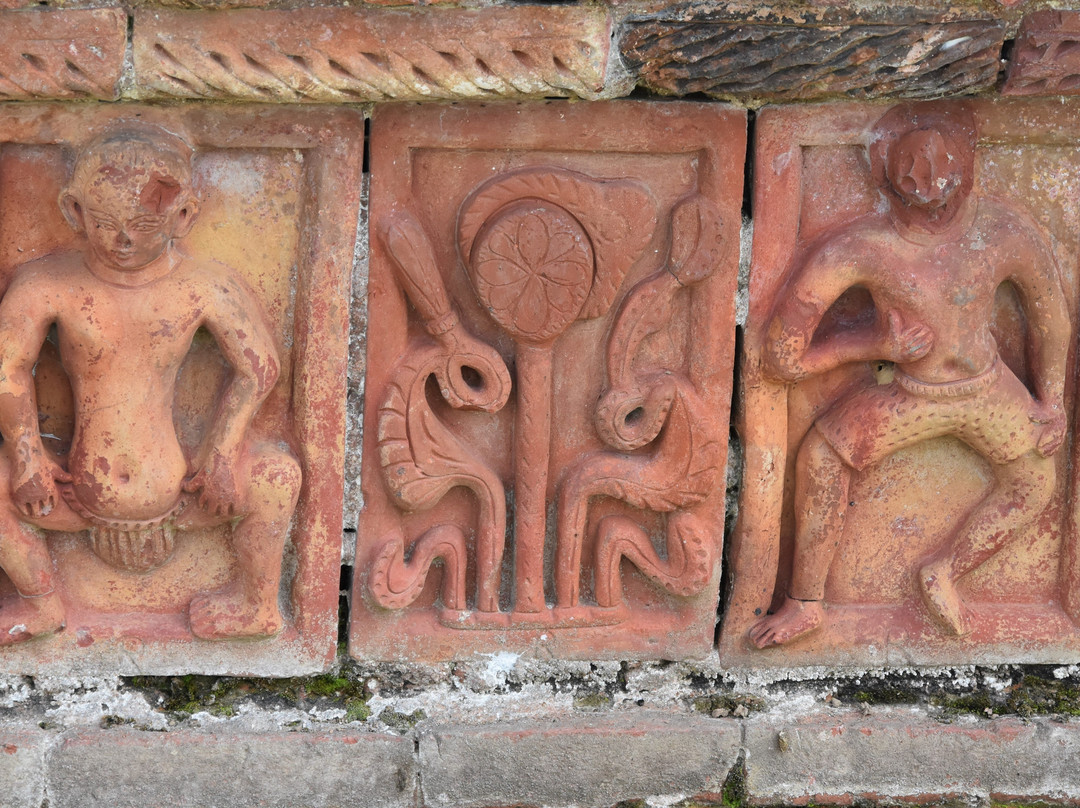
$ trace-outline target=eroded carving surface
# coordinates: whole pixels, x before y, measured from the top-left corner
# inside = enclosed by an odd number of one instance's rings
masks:
[[[681,95],[699,92],[720,98],[808,99],[840,94],[861,98],[884,96],[933,97],[953,93],[965,93],[994,85],[1004,33],[1003,24],[986,21],[876,25],[795,26],[791,25],[651,21],[631,24],[620,46],[628,65],[640,72],[642,83],[656,91]]]
[[[1011,95],[1037,95],[1072,94],[1080,92],[1080,11],[1042,11],[1031,14],[1024,18],[1011,55],[1007,78],[1001,92]]]

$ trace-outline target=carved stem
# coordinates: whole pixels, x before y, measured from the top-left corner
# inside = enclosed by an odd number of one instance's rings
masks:
[[[546,501],[550,456],[550,412],[552,389],[552,356],[550,342],[541,345],[519,344],[517,355],[517,374],[518,394],[515,437],[515,611],[538,612],[545,608],[544,585],[544,555],[546,532]]]

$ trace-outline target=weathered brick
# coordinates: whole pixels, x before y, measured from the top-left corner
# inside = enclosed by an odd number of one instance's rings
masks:
[[[848,804],[854,799],[919,798],[923,803],[954,795],[999,798],[1024,794],[1025,799],[1075,800],[1080,794],[1080,770],[1075,763],[1080,750],[1080,725],[1040,719],[1034,722],[1005,717],[992,719],[961,717],[948,724],[908,710],[878,708],[870,717],[852,711],[811,716],[796,720],[778,716],[755,716],[746,721],[746,785],[751,802],[762,804],[814,802]]]
[[[0,100],[97,98],[111,100],[117,97],[125,49],[127,18],[122,8],[77,10],[53,10],[37,9],[0,11],[0,27],[3,31],[3,45],[0,49]]]
[[[436,808],[461,808],[516,804],[605,808],[623,799],[720,791],[727,774],[737,758],[741,732],[737,722],[636,712],[632,714],[600,716],[557,724],[522,722],[485,727],[444,727],[423,731],[420,737],[421,778],[424,804]]]
[[[1048,95],[1080,93],[1080,11],[1061,11],[1045,10],[1028,15],[1022,22],[1009,62],[1007,77],[1001,92],[1007,95]]]
[[[842,95],[859,98],[892,97],[931,97],[972,92],[992,86],[996,79],[1005,29],[1003,22],[991,20],[869,25],[856,22],[836,25],[794,25],[724,22],[705,19],[630,22],[620,44],[623,58],[647,88],[666,94],[704,93],[715,98],[742,100],[801,100]]]
[[[137,83],[146,96],[314,102],[558,96],[598,97],[603,94],[609,47],[609,18],[603,9],[561,7],[502,7],[489,9],[426,11],[312,8],[294,11],[252,9],[220,12],[141,10],[135,14],[134,53]]]
[[[415,805],[416,773],[413,739],[359,732],[253,733],[178,731],[156,733],[125,729],[86,731],[65,738],[49,758],[48,789],[51,808],[82,808],[93,804],[118,808],[205,808],[209,806],[279,808],[402,808]]]

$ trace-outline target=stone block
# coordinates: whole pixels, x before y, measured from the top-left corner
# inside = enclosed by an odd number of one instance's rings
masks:
[[[0,24],[4,33],[3,46],[0,50],[0,100],[55,99],[96,99],[113,100],[117,97],[126,44],[127,17],[122,8],[56,10],[34,9],[0,11]]]
[[[46,797],[45,785],[46,756],[54,735],[36,730],[3,728],[0,732],[0,792],[4,806],[8,808],[40,808]]]
[[[743,112],[715,105],[626,103],[548,103],[470,107],[383,107],[372,118],[371,255],[363,491],[349,645],[354,657],[430,661],[495,651],[592,659],[704,657],[711,645],[720,567],[745,121]]]
[[[943,101],[900,104],[888,109],[847,104],[762,110],[756,128],[753,252],[739,424],[747,460],[732,556],[734,586],[721,635],[721,658],[727,665],[905,665],[1072,661],[1078,650],[1078,552],[1067,506],[1077,481],[1069,466],[1073,407],[1067,359],[1074,346],[1080,166],[1080,107],[1056,98],[1048,102]]]
[[[209,673],[291,675],[322,670],[334,660],[339,576],[348,296],[358,206],[363,116],[351,110],[314,112],[206,108],[18,106],[0,115],[0,204],[6,212],[0,224],[2,391],[11,405],[0,412],[0,430],[9,437],[0,466],[1,535],[6,549],[0,564],[0,670],[13,673],[134,674]]]
[[[610,43],[610,22],[605,11],[594,8],[534,6],[463,10],[452,9],[421,12],[407,10],[311,8],[290,11],[253,9],[218,12],[141,10],[134,15],[134,57],[137,82],[142,94],[149,97],[200,98],[303,102],[343,102],[569,96],[593,98],[603,95]]]
[[[572,808],[606,808],[622,800],[720,792],[728,772],[738,758],[741,730],[736,721],[643,714],[638,710],[632,715],[615,715],[561,722],[556,727],[549,723],[518,722],[480,728],[444,727],[421,732],[420,759],[423,802],[432,808],[483,808],[494,805],[540,805]]]
[[[1080,775],[1074,762],[1080,750],[1080,727],[1038,719],[1032,722],[1008,717],[991,719],[957,718],[954,723],[943,723],[912,711],[881,711],[869,717],[853,712],[803,717],[796,721],[774,716],[753,717],[746,722],[746,786],[750,802],[763,805],[808,803],[849,805],[862,798],[870,801],[911,800],[924,804],[966,796],[1006,802],[1021,796],[1024,801],[1046,800],[1074,803],[1080,793]]]
[[[176,731],[153,733],[119,728],[79,733],[66,737],[49,758],[48,787],[50,808],[79,808],[90,805],[107,805],[114,808],[237,806],[268,808],[409,808],[415,805],[416,769],[413,739],[361,732],[259,733]]]
[[[1002,91],[1004,95],[1068,95],[1080,93],[1080,11],[1063,11],[1045,10],[1030,14],[1023,19],[1009,61],[1007,76]]]
[[[708,17],[672,20],[642,20],[628,23],[620,42],[621,53],[631,71],[639,75],[641,84],[658,93],[677,95],[701,93],[720,99],[744,101],[804,100],[842,95],[858,98],[891,97],[934,97],[975,92],[992,87],[996,81],[1005,30],[1005,23],[993,19],[883,24],[850,23],[821,25],[764,24],[756,22],[718,22]]]

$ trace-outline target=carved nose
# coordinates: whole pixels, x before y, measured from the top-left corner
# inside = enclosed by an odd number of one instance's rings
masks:
[[[118,234],[117,239],[118,242],[121,246],[126,247],[130,246],[132,243],[131,239],[129,235],[125,229],[121,229]]]

